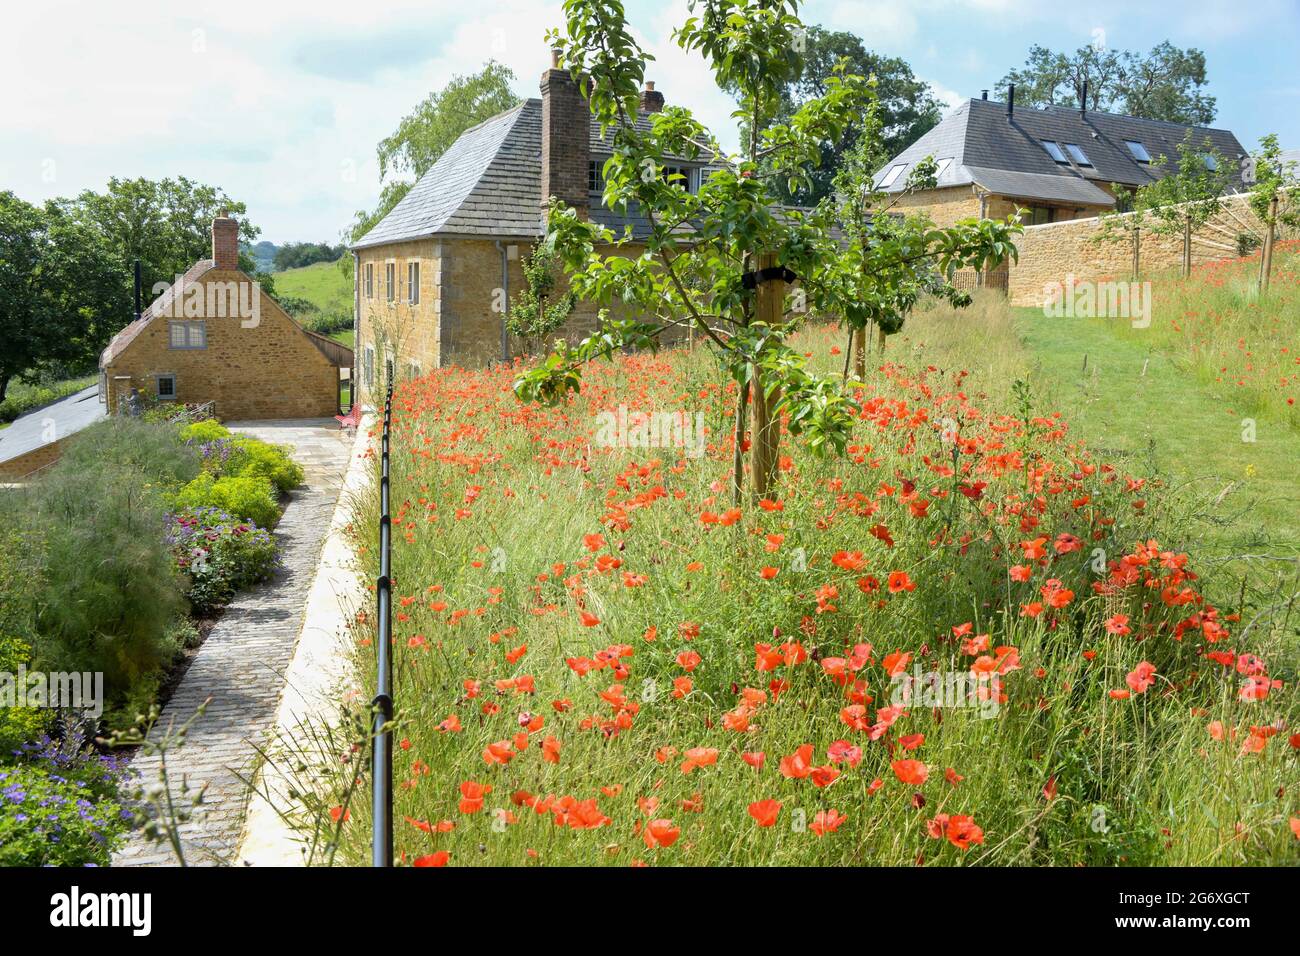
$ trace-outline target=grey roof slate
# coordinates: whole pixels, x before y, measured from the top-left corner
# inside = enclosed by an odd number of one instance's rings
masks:
[[[1043,109],[1017,108],[1009,118],[1003,103],[972,98],[888,163],[876,175],[877,184],[895,164],[908,166],[885,192],[900,192],[912,165],[927,156],[953,160],[938,181],[940,187],[977,183],[992,191],[1018,197],[1113,206],[1114,200],[1093,183],[1118,183],[1137,188],[1159,178],[1161,167],[1137,163],[1125,144],[1126,139],[1142,142],[1153,160],[1163,156],[1174,162],[1188,129],[1194,129],[1198,141],[1206,139],[1231,163],[1236,163],[1246,152],[1231,131],[1205,128],[1092,111],[1083,115],[1075,108],[1054,106]],[[1093,165],[1056,164],[1042,146],[1044,139],[1079,146]],[[1233,185],[1241,189],[1239,177]]]
[[[397,205],[375,227],[352,246],[357,249],[439,235],[529,238],[543,235],[541,212],[541,99],[532,98],[465,131]],[[619,237],[630,224],[634,237],[648,235],[648,222],[634,209],[624,216],[603,207],[593,197],[591,220],[612,229]],[[591,122],[588,145],[592,159],[600,162],[611,154],[612,130],[602,138],[599,123]],[[703,155],[689,162],[703,164],[706,170],[717,168],[712,156]],[[639,114],[636,125],[642,131],[650,129],[649,114]]]
[[[107,417],[107,410],[98,397],[98,386],[91,386],[44,407],[30,412],[18,418],[7,428],[0,430],[0,462],[4,462],[28,453],[52,442],[61,440]]]

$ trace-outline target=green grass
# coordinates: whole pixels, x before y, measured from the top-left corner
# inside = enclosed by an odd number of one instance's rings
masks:
[[[1254,442],[1244,441],[1243,411],[1191,370],[1180,357],[1158,348],[1121,320],[1046,318],[1040,310],[1024,309],[1016,312],[1016,328],[1033,365],[1034,380],[1080,436],[1108,455],[1140,460],[1175,487],[1200,492],[1216,504],[1206,517],[1214,549],[1226,553],[1275,548],[1300,556],[1300,499],[1294,469],[1300,458],[1300,436],[1287,422],[1265,417],[1255,418]]]
[[[319,262],[309,266],[274,273],[276,293],[308,300],[322,313],[327,314],[342,311],[350,314],[353,307],[353,290],[351,281],[337,263]]]

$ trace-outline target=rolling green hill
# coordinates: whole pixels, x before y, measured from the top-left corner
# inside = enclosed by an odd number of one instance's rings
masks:
[[[337,262],[319,262],[309,266],[274,273],[276,296],[283,307],[307,328],[326,334],[346,344],[351,344],[352,329],[353,290],[350,271],[346,274]],[[350,260],[345,260],[345,264],[350,266]]]

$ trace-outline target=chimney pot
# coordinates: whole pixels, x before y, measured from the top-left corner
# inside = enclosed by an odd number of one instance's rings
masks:
[[[989,89],[985,89],[981,91],[982,94],[981,98],[984,102],[988,100]]]
[[[654,81],[647,80],[640,97],[640,109],[644,112],[658,112],[663,109],[665,102],[664,94],[656,91]]]
[[[560,48],[556,47],[551,49],[551,69],[559,69],[562,52]]]
[[[1013,116],[1015,103],[1015,84],[1009,84],[1008,91],[1007,114],[1009,118]]]
[[[211,230],[212,242],[212,256],[215,268],[219,270],[232,271],[239,270],[239,260],[238,222],[223,209],[218,217],[214,219]]]

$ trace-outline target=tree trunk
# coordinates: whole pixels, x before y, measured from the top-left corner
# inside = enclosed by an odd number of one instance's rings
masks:
[[[3,402],[6,396],[8,383],[9,385],[10,377],[8,374],[0,374],[0,402]]]
[[[882,325],[879,329],[878,339],[879,343],[879,350],[882,355],[885,352],[887,335]]]
[[[855,375],[858,381],[864,381],[866,376],[867,331],[865,326],[854,331]]]
[[[748,394],[750,390],[749,385],[738,387],[738,394],[735,415],[735,426],[733,464],[733,501],[735,506],[739,507],[741,503],[744,485],[744,442],[746,427]]]
[[[775,484],[780,438],[780,418],[772,413],[780,398],[779,390],[768,391],[768,385],[760,368],[756,366],[753,371],[754,429],[753,453],[754,497],[756,501],[771,495]],[[783,308],[786,283],[778,278],[757,284],[756,318],[771,328],[778,328],[783,320]],[[758,257],[757,267],[760,271],[778,265],[775,253],[764,253]]]
[[[1270,285],[1276,230],[1276,225],[1279,201],[1276,194],[1271,198],[1268,210],[1268,220],[1263,247],[1259,288],[1261,294],[1266,293]],[[0,400],[4,394],[0,392]]]

